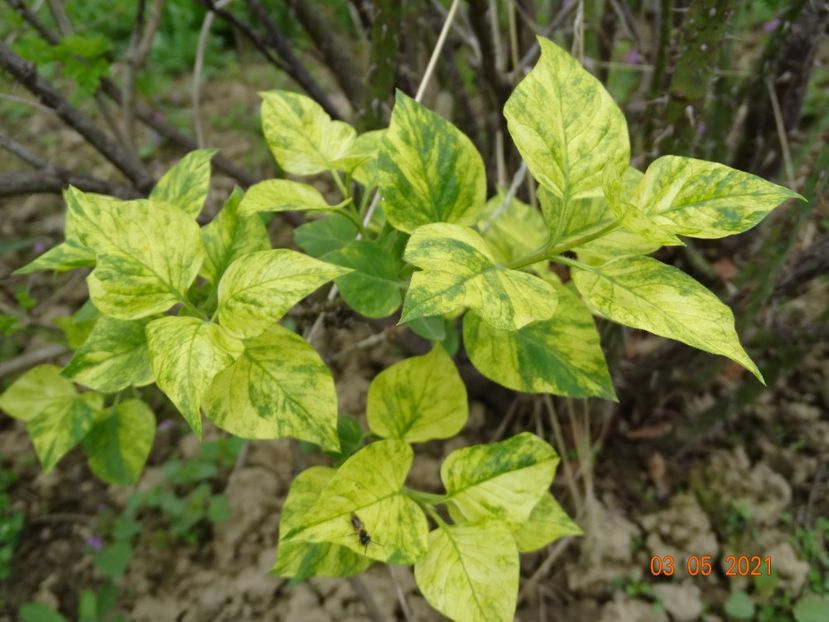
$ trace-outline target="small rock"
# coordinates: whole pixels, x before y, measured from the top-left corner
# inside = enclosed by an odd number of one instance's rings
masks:
[[[660,598],[662,603],[674,622],[691,622],[698,619],[704,607],[701,590],[689,579],[679,583],[661,583],[654,586],[654,591]]]

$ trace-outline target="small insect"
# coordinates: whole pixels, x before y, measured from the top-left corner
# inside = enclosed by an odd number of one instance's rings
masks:
[[[364,546],[364,554],[366,553],[369,545],[373,543],[379,546],[383,546],[378,542],[374,541],[368,533],[359,517],[354,512],[350,516],[350,521],[355,533],[359,540],[360,544]]]

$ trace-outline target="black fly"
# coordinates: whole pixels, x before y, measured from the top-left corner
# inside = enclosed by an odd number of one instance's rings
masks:
[[[364,554],[366,553],[369,545],[373,543],[382,546],[377,542],[372,540],[371,536],[368,533],[359,517],[353,512],[350,517],[350,521],[352,526],[355,531],[355,535],[358,537],[360,544],[364,546]]]

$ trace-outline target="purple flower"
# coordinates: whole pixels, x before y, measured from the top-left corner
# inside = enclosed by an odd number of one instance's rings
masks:
[[[163,421],[158,425],[158,431],[164,431],[170,429],[174,426],[174,423],[172,419],[168,419]]]
[[[34,252],[38,255],[42,254],[46,248],[46,247],[45,243],[41,241],[37,241],[34,245],[33,248]]]
[[[641,63],[642,57],[636,49],[632,49],[625,54],[624,59],[626,63],[635,65]]]
[[[769,33],[776,29],[780,24],[780,19],[776,17],[769,21],[764,24],[763,29],[765,33]]]
[[[104,544],[102,540],[99,536],[94,535],[87,538],[86,543],[90,548],[97,552],[102,549]]]

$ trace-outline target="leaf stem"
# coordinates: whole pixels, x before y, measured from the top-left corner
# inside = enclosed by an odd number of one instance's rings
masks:
[[[620,224],[619,220],[615,219],[603,227],[595,231],[575,238],[569,239],[555,245],[550,245],[548,243],[526,256],[505,264],[505,267],[511,269],[520,269],[531,265],[540,261],[558,260],[563,253],[578,247],[603,236],[619,228]],[[577,267],[584,267],[582,264]]]
[[[440,495],[416,490],[408,488],[405,488],[405,492],[411,499],[420,504],[431,506],[444,503],[446,498],[445,495]]]
[[[574,259],[573,259],[559,255],[555,255],[549,258],[551,261],[565,265],[569,267],[573,267],[579,269],[593,272],[597,272],[594,267]]]

